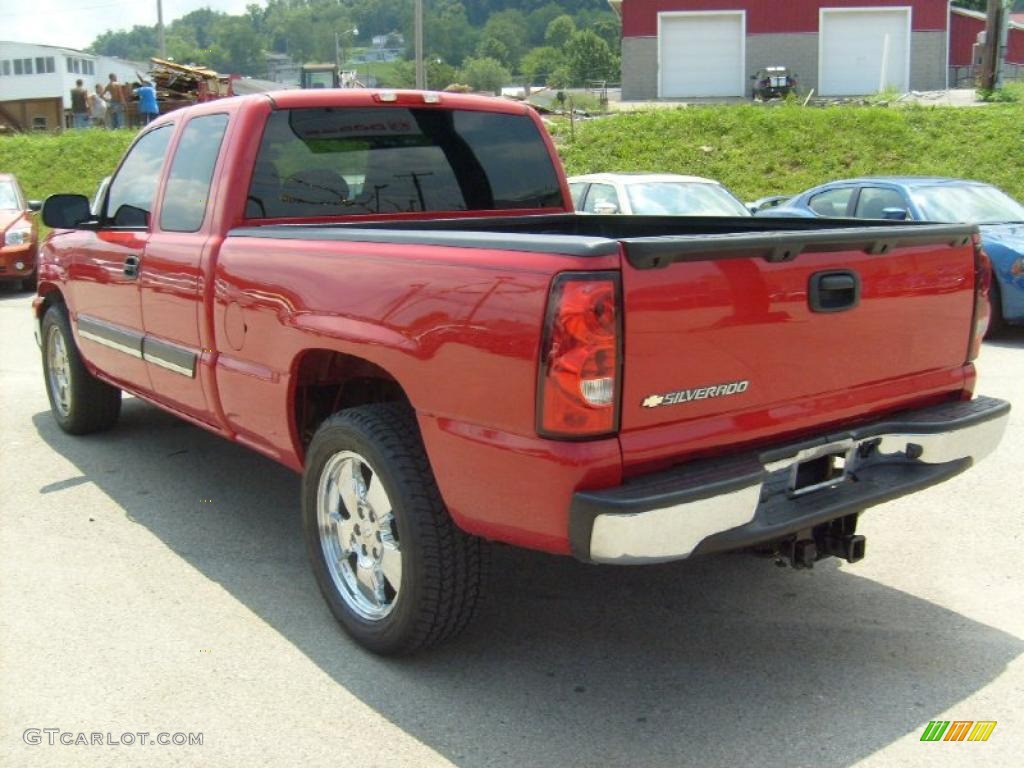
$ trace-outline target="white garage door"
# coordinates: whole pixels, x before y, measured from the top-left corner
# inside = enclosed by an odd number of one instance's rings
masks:
[[[853,11],[823,9],[821,13],[819,87],[822,95],[865,95],[891,88],[903,91],[908,90],[910,43],[910,9],[900,9]]]
[[[659,93],[662,98],[744,96],[746,82],[744,76],[745,32],[745,20],[743,12],[706,14],[672,13],[660,14],[659,50],[660,54]]]

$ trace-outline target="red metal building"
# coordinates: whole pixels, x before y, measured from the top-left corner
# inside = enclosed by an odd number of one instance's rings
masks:
[[[951,16],[950,53],[950,65],[954,70],[965,69],[973,65],[974,46],[986,25],[986,17],[984,13],[953,7]],[[1011,18],[1009,26],[1005,60],[1010,68],[1024,67],[1024,15],[1014,14],[1022,18]]]
[[[749,96],[752,75],[763,66],[787,66],[797,74],[802,87],[826,95],[860,95],[885,90],[933,90],[946,88],[953,51],[952,45],[971,32],[960,27],[974,18],[950,11],[949,0],[705,0],[609,0],[622,17],[623,99],[640,99]]]

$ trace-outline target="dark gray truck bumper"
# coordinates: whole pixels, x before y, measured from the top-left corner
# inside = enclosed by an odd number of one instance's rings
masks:
[[[616,488],[575,493],[570,510],[570,539],[574,555],[583,561],[624,564],[649,563],[682,559],[693,555],[737,549],[780,539],[941,482],[967,469],[997,447],[1008,421],[1010,404],[993,398],[978,397],[970,401],[956,402],[900,413],[886,419],[790,445],[726,458],[695,461],[669,470],[634,478]],[[801,485],[798,475],[810,462],[833,461],[843,466],[836,477],[819,484]]]

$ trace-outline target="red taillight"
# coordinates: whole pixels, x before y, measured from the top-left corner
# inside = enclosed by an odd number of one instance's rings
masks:
[[[973,322],[967,360],[969,362],[975,360],[978,356],[983,338],[987,330],[990,317],[990,307],[988,298],[992,277],[992,271],[990,259],[982,247],[980,235],[974,234],[973,239],[974,248],[975,282]]]
[[[618,427],[618,405],[620,386],[621,331],[618,278],[616,273],[565,273],[556,278],[551,289],[541,351],[538,391],[538,433],[551,437],[590,437],[614,433]]]

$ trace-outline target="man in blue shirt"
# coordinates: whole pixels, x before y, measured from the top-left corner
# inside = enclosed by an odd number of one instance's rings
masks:
[[[139,113],[143,126],[149,123],[159,115],[159,110],[157,101],[155,88],[147,81],[142,81],[141,85],[135,89],[135,93],[139,101]]]

